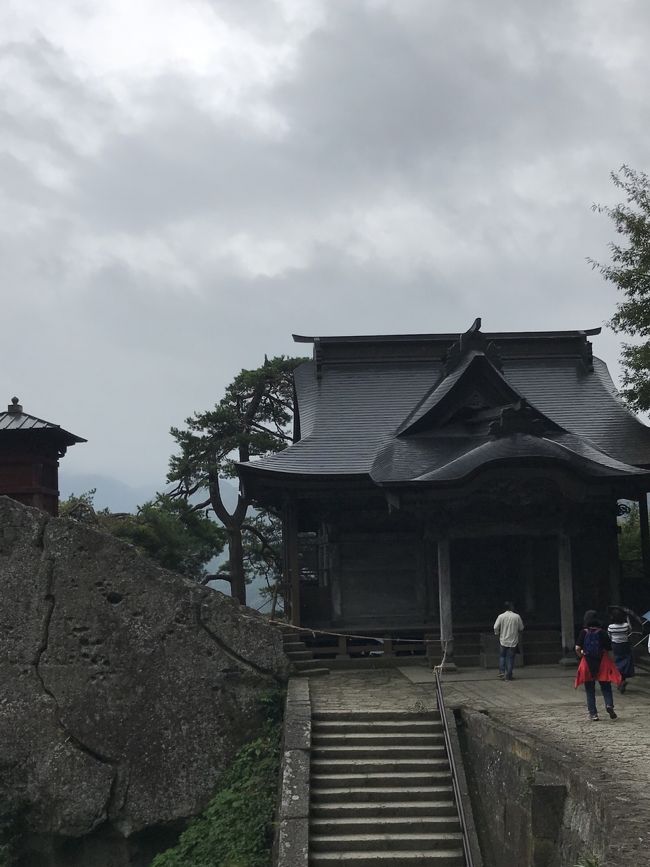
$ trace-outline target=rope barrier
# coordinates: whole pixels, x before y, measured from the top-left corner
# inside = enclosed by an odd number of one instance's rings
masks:
[[[317,634],[338,637],[358,639],[373,641],[381,641],[385,640],[381,636],[363,635],[351,633],[345,633],[297,626],[284,622],[286,621],[270,620],[268,622],[273,625],[280,626],[298,631],[299,632],[310,633],[314,639]],[[394,643],[415,643],[428,644],[432,643],[432,639],[402,638],[388,638]]]

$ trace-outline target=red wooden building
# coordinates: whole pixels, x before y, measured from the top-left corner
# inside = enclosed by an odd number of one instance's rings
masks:
[[[5,412],[0,414],[0,495],[6,495],[25,504],[39,508],[53,515],[57,515],[59,498],[58,479],[59,459],[64,456],[68,446],[87,441],[54,424],[26,413],[15,396]]]

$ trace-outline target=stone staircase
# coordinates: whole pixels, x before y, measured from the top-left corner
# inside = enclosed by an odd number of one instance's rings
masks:
[[[561,648],[561,633],[557,630],[529,630],[524,632],[523,639],[524,659],[526,665],[554,665],[558,663],[562,655]]]
[[[397,867],[404,865],[430,865],[434,867],[465,867],[461,833],[439,712],[348,711],[331,709],[315,711],[312,720],[311,781],[309,836],[310,865],[344,864],[350,867]]]
[[[313,653],[299,637],[301,633],[297,630],[286,627],[281,627],[283,642],[283,649],[291,664],[295,675],[306,677],[312,677],[325,675],[329,674],[329,669],[320,662],[314,659]]]

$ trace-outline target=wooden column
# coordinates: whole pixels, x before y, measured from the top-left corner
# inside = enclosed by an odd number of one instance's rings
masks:
[[[300,626],[300,574],[298,548],[297,515],[294,503],[287,501],[284,506],[283,515],[283,536],[285,585],[288,589],[290,606],[290,621],[293,625]]]
[[[529,535],[522,538],[522,568],[525,598],[525,611],[526,615],[530,615],[534,613],[535,609],[535,565],[533,547],[533,540]]]
[[[440,539],[438,543],[438,583],[440,626],[440,635],[443,655],[445,655],[445,662],[444,669],[455,670],[456,666],[453,660],[453,633],[451,587],[451,567],[450,544],[449,539]]]
[[[574,649],[575,645],[573,584],[571,546],[571,538],[565,533],[560,533],[558,537],[558,564],[561,628],[562,656],[559,664],[568,665],[577,665]]]
[[[612,513],[608,528],[609,544],[608,543],[609,559],[609,603],[614,604],[619,602],[623,602],[621,595],[621,574],[619,553],[618,546],[618,532],[617,511],[616,507]]]
[[[647,494],[644,493],[639,499],[638,503],[639,507],[639,513],[641,544],[644,577],[646,582],[650,581],[650,534],[648,522],[648,513]]]

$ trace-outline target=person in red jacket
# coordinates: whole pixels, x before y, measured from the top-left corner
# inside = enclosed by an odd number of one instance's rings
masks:
[[[593,721],[598,721],[595,693],[595,682],[599,682],[608,715],[613,721],[616,717],[611,683],[621,684],[622,678],[611,657],[611,640],[598,618],[596,610],[588,610],[585,614],[582,628],[576,641],[575,651],[581,659],[574,684],[576,688],[584,682],[589,718]]]

